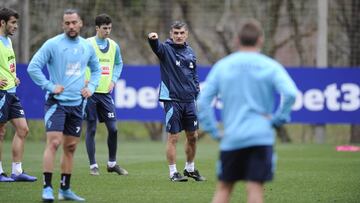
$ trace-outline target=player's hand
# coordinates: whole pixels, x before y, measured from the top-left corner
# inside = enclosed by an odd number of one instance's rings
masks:
[[[15,84],[17,87],[20,83],[20,79],[16,77],[15,80]]]
[[[148,34],[148,38],[152,40],[158,39],[158,34],[156,32],[152,32]]]
[[[55,88],[53,92],[55,94],[59,94],[63,92],[64,90],[64,86],[60,85],[56,84],[58,85],[55,85]]]
[[[3,88],[8,84],[7,79],[0,79],[0,88]]]
[[[81,90],[81,95],[85,98],[89,98],[92,94],[89,88],[86,87]]]
[[[111,93],[112,93],[113,89],[114,89],[115,83],[112,81],[109,86],[108,92]]]
[[[272,119],[272,115],[268,114],[262,114],[266,119],[271,120]]]
[[[220,129],[219,132],[217,139],[218,137],[217,141],[221,141],[224,136],[224,130],[222,129]]]

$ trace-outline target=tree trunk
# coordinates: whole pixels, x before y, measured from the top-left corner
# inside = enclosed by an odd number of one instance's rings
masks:
[[[30,27],[29,29],[30,24],[29,7],[29,0],[23,0],[19,7],[20,7],[19,12],[20,12],[21,20],[22,21],[20,30],[19,35],[19,40],[18,47],[17,47],[19,55],[17,57],[17,62],[23,63],[27,63],[29,61],[30,55],[30,36],[29,38],[30,32]]]
[[[359,1],[355,1],[353,0],[351,10],[352,10],[351,17],[352,21],[353,33],[347,33],[349,34],[350,42],[350,48],[351,52],[350,57],[350,65],[354,67],[358,67],[360,64],[360,56],[359,58],[360,48],[359,44],[360,34],[358,28],[359,23],[360,25],[360,18],[359,14],[360,10],[360,5]],[[360,143],[360,125],[358,124],[352,124],[351,127],[350,143]]]
[[[276,130],[277,136],[281,139],[279,140],[283,143],[289,143],[291,142],[291,138],[290,138],[286,129],[284,126],[279,127],[275,128]]]
[[[160,141],[162,137],[163,129],[163,125],[162,123],[150,122],[148,123],[144,123],[144,125],[147,130],[149,134],[151,142],[152,141]]]
[[[207,133],[201,130],[198,130],[198,139],[200,139],[206,136],[207,134]]]
[[[360,34],[358,30],[358,26],[360,23],[360,18],[359,14],[360,10],[360,1],[352,0],[350,6],[343,1],[337,1],[337,2],[341,9],[342,15],[342,20],[339,21],[345,28],[349,41],[350,50],[349,59],[349,67],[358,67],[360,64],[360,59],[359,55],[360,51],[359,41],[360,37]],[[353,124],[351,127],[350,143],[360,143],[360,125]]]
[[[227,54],[231,54],[232,50],[231,51],[231,46],[229,46],[228,41],[230,41],[226,36],[225,27],[231,15],[231,0],[225,0],[224,3],[224,11],[222,16],[216,26],[216,31],[222,44],[226,53]]]
[[[179,0],[178,3],[185,22],[187,23],[188,29],[191,34],[206,58],[211,64],[214,64],[216,61],[214,55],[211,50],[212,50],[210,46],[206,41],[202,39],[202,36],[198,35],[193,28],[192,21],[188,15],[189,7],[190,5],[187,0]]]
[[[355,125],[356,124],[352,125],[351,124],[351,128],[350,143],[356,144],[359,144],[360,142],[360,126],[359,124]]]

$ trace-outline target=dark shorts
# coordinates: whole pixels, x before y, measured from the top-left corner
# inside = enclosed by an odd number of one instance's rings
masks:
[[[110,94],[108,94],[94,93],[91,97],[87,99],[87,102],[85,110],[85,119],[88,120],[93,121],[97,119],[101,122],[110,121],[116,121],[116,112],[114,102]]]
[[[56,131],[59,132],[63,132],[64,135],[69,135],[77,137],[80,137],[81,132],[82,128],[83,114],[83,103],[77,106],[64,106],[59,104],[57,100],[50,96],[45,103],[45,119],[44,117],[46,132]]]
[[[20,102],[19,98],[17,97],[15,93],[8,93],[7,91],[1,90],[0,91],[0,123],[5,123],[10,120],[17,118],[24,118],[25,116],[25,114]]]
[[[220,151],[220,159],[217,164],[217,171],[218,179],[225,182],[234,182],[239,180],[259,182],[264,182],[272,180],[273,178],[275,163],[275,159],[273,153],[273,146],[256,146],[230,151]]]
[[[166,115],[166,131],[173,134],[180,132],[183,130],[193,132],[191,131],[196,131],[198,128],[198,123],[195,102],[184,102],[168,101],[164,101],[164,108]]]

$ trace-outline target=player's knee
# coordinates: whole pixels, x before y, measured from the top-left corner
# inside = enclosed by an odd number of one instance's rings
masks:
[[[109,121],[105,123],[108,131],[109,135],[116,135],[117,133],[117,129],[116,122],[114,121]]]
[[[195,132],[186,132],[186,136],[188,143],[193,144],[195,144],[197,140],[197,133]]]
[[[0,141],[2,142],[4,139],[6,130],[4,126],[2,127],[0,127]]]
[[[186,138],[188,139],[187,140],[189,144],[196,144],[196,142],[197,138],[194,136],[190,136]]]
[[[109,128],[108,130],[109,136],[117,136],[117,132],[118,132],[116,128]]]
[[[68,143],[70,144],[66,144],[64,147],[64,152],[73,154],[74,153],[76,149],[76,145],[78,144],[75,143]]]
[[[95,122],[93,121],[88,121],[87,124],[87,134],[90,135],[95,136],[96,132],[96,120]]]
[[[58,139],[54,139],[50,141],[49,144],[49,145],[51,149],[56,151],[61,144],[61,140]]]
[[[16,128],[17,133],[17,137],[18,136],[22,139],[23,139],[28,135],[29,131],[29,129],[27,125],[26,126],[22,126],[17,129]]]
[[[94,137],[96,133],[96,129],[95,128],[93,129],[87,129],[86,136],[90,136]]]
[[[178,137],[173,135],[169,135],[168,138],[168,143],[172,144],[176,144],[178,140]]]

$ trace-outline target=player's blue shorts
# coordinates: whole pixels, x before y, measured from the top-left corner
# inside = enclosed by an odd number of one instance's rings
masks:
[[[236,150],[228,151],[220,151],[220,159],[217,164],[217,171],[218,179],[224,182],[234,182],[239,180],[259,182],[263,183],[264,182],[272,180],[274,172],[275,161],[273,153],[273,146],[256,146]]]
[[[44,117],[46,132],[56,131],[59,132],[63,132],[64,135],[69,135],[77,137],[80,137],[81,132],[82,128],[83,114],[83,102],[77,106],[64,106],[60,104],[57,100],[50,95],[45,104],[45,119]]]
[[[182,131],[183,130],[191,132],[196,131],[198,128],[198,124],[196,107],[195,102],[186,102],[168,101],[164,101],[164,108],[166,115],[166,131],[172,134],[175,134]]]
[[[19,98],[17,97],[15,93],[8,93],[7,91],[1,90],[0,91],[0,123],[5,123],[10,120],[17,118],[24,118],[25,116],[25,114],[20,102]]]
[[[110,121],[116,121],[116,112],[114,102],[110,94],[96,93],[94,93],[91,97],[87,99],[87,102],[85,110],[85,119],[88,120],[93,121],[97,119],[101,122]]]

